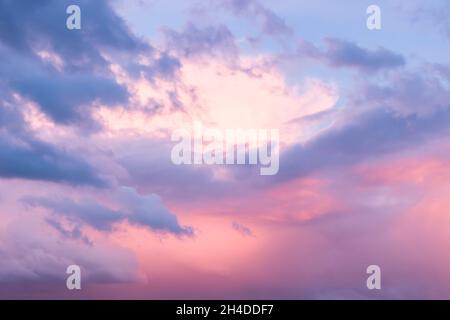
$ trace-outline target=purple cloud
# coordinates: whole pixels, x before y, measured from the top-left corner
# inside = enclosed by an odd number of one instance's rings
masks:
[[[438,64],[436,65],[426,65],[415,71],[394,72],[388,76],[384,84],[374,83],[367,81],[358,89],[354,96],[355,104],[362,104],[374,107],[383,106],[388,108],[401,115],[416,115],[422,117],[432,117],[434,113],[443,111],[450,108],[450,90],[447,85],[450,80],[450,72],[448,67]]]
[[[133,253],[126,249],[101,241],[90,244],[65,237],[61,238],[56,237],[51,231],[43,225],[39,217],[30,215],[29,218],[10,223],[5,233],[0,234],[1,239],[0,250],[0,282],[12,282],[16,284],[24,282],[50,282],[64,283],[67,276],[65,272],[67,267],[72,264],[78,265],[82,268],[83,278],[87,283],[109,283],[132,282],[137,281],[139,277],[137,261]]]

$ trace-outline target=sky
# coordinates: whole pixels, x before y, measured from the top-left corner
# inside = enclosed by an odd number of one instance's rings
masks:
[[[450,67],[450,3],[445,0],[336,1],[182,0],[44,0],[34,1],[0,0],[0,299],[450,299],[450,291]],[[258,165],[177,165],[172,161],[173,133],[182,128],[191,128],[195,121],[215,129],[279,129],[279,170],[274,175],[260,175]],[[366,7],[375,4],[381,9],[381,30],[368,30]],[[66,269],[72,264],[81,268],[81,290],[68,290]],[[366,267],[373,265],[381,267],[381,289],[368,290]],[[69,5],[80,6],[82,28],[70,30],[66,25]]]

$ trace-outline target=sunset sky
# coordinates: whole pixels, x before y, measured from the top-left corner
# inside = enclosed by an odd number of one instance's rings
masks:
[[[0,0],[0,299],[104,299],[450,299],[450,2],[445,0],[348,0],[344,1],[268,0],[83,0]],[[195,120],[220,130],[236,128],[278,129],[280,141],[279,172],[270,176],[260,175],[258,165],[176,165],[171,161],[172,133],[179,128],[189,128]],[[82,290],[66,289],[66,267],[77,264],[82,270]],[[382,273],[382,290],[368,290],[366,283],[368,265],[379,265]],[[366,25],[368,5],[381,7],[382,30],[369,30]],[[81,8],[81,30],[68,30],[66,7],[74,4]]]

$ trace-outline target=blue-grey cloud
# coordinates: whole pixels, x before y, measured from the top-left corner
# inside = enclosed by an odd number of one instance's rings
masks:
[[[350,165],[378,156],[395,153],[427,142],[432,138],[449,132],[450,114],[450,109],[435,113],[433,116],[425,118],[416,115],[402,116],[383,108],[366,112],[346,123],[332,128],[305,144],[298,144],[281,154],[279,174],[273,178],[277,180],[287,180],[309,175],[320,170],[335,169],[345,165]]]
[[[271,10],[262,5],[259,1],[255,0],[220,0],[221,5],[230,10],[236,15],[241,16],[245,16],[256,20],[259,25],[264,33],[271,36],[284,36],[292,34],[292,29],[287,25],[283,19]]]
[[[13,101],[10,101],[8,97],[3,97],[4,101],[0,101],[0,177],[5,178],[14,178],[47,181],[59,183],[64,183],[76,186],[81,185],[88,185],[103,188],[109,186],[109,182],[105,178],[98,174],[97,170],[87,161],[78,155],[73,155],[63,148],[40,140],[28,128],[20,110]]]
[[[128,98],[127,87],[116,82],[110,67],[111,63],[120,65],[124,71],[133,77],[145,77],[150,80],[160,77],[171,78],[181,66],[178,60],[164,52],[160,52],[143,40],[135,36],[128,28],[123,20],[114,10],[112,1],[101,0],[95,1],[80,0],[74,1],[59,1],[51,0],[27,2],[4,0],[0,4],[0,85],[6,94],[17,93],[33,101],[55,122],[65,124],[75,124],[93,129],[98,126],[91,118],[90,108],[97,101],[107,106],[126,105]],[[67,30],[66,25],[66,7],[73,4],[81,6],[81,30]],[[142,65],[137,59],[139,55],[145,56],[150,62]]]
[[[146,44],[132,34],[123,21],[114,11],[112,7],[112,1],[100,0],[96,1],[80,0],[45,0],[28,2],[4,0],[0,4],[0,39],[3,44],[18,51],[22,54],[35,55],[35,48],[51,50],[63,57],[68,66],[74,68],[83,68],[98,67],[106,63],[99,49],[108,49],[113,51],[136,52],[149,48]],[[77,5],[81,7],[82,29],[74,31],[66,29],[66,8],[70,5]]]
[[[253,233],[251,229],[241,224],[236,222],[232,222],[232,228],[244,236],[250,237],[248,236],[253,236]]]
[[[355,104],[376,107],[382,105],[392,110],[401,115],[410,115],[415,114],[422,117],[432,116],[435,112],[445,110],[450,107],[450,89],[447,84],[450,80],[450,68],[444,65],[436,64],[434,65],[427,65],[416,71],[403,71],[390,73],[384,82],[361,81],[363,84],[356,91],[354,95]]]
[[[188,57],[193,57],[206,54],[209,55],[218,55],[228,57],[235,57],[237,54],[237,48],[234,41],[234,37],[229,29],[225,25],[214,26],[210,26],[202,28],[198,27],[192,23],[188,23],[181,32],[165,28],[164,33],[166,40],[168,49],[176,51],[179,54]]]
[[[179,225],[177,217],[163,206],[159,197],[153,194],[149,195],[141,195],[131,188],[122,187],[114,194],[119,202],[118,209],[111,208],[99,203],[95,200],[90,198],[84,198],[78,201],[73,200],[65,197],[53,198],[33,197],[31,196],[23,198],[24,203],[36,207],[43,207],[51,210],[55,214],[66,218],[73,223],[80,226],[87,225],[101,231],[112,231],[115,223],[126,221],[133,225],[146,227],[154,231],[167,232],[179,235],[193,235],[193,229],[190,227],[183,227]],[[52,226],[56,225],[52,222]]]
[[[6,93],[2,91],[0,86],[0,95],[3,99],[0,99],[0,128],[7,132],[10,132],[17,136],[17,135],[22,134],[25,128],[25,123],[22,115],[19,111],[17,107],[9,100]]]
[[[380,47],[374,50],[363,48],[352,42],[331,38],[326,38],[324,42],[325,44],[325,49],[323,50],[311,43],[304,41],[301,42],[299,49],[299,54],[310,58],[319,60],[333,67],[347,67],[354,68],[361,71],[376,71],[384,69],[390,69],[400,67],[406,64],[403,56],[395,53],[387,49]]]
[[[82,112],[83,108],[95,101],[108,105],[113,105],[127,102],[128,96],[128,92],[114,80],[106,77],[97,77],[88,74],[78,75],[64,75],[52,72],[33,75],[25,75],[12,82],[12,87],[23,96],[35,101],[46,114],[54,121],[64,124],[78,122],[86,118],[86,112]]]
[[[86,244],[91,246],[94,244],[93,243],[88,237],[84,235],[80,227],[79,226],[75,226],[71,228],[67,228],[62,225],[57,219],[47,218],[46,220],[47,224],[51,226],[56,230],[65,238],[69,239],[80,240],[84,242]]]
[[[59,198],[54,199],[48,198],[39,198],[29,197],[24,199],[24,202],[32,206],[40,206],[51,209],[55,212],[62,215],[75,222],[82,222],[100,231],[111,231],[113,224],[124,219],[125,218],[125,214],[119,211],[113,210],[103,206],[91,199],[84,199],[81,201],[77,202],[69,198]]]
[[[74,185],[89,185],[102,188],[108,186],[108,182],[97,174],[96,170],[86,161],[76,156],[71,155],[61,149],[41,141],[32,139],[15,141],[9,137],[2,135],[0,138],[0,176],[4,178],[20,178],[34,180],[41,180]]]

